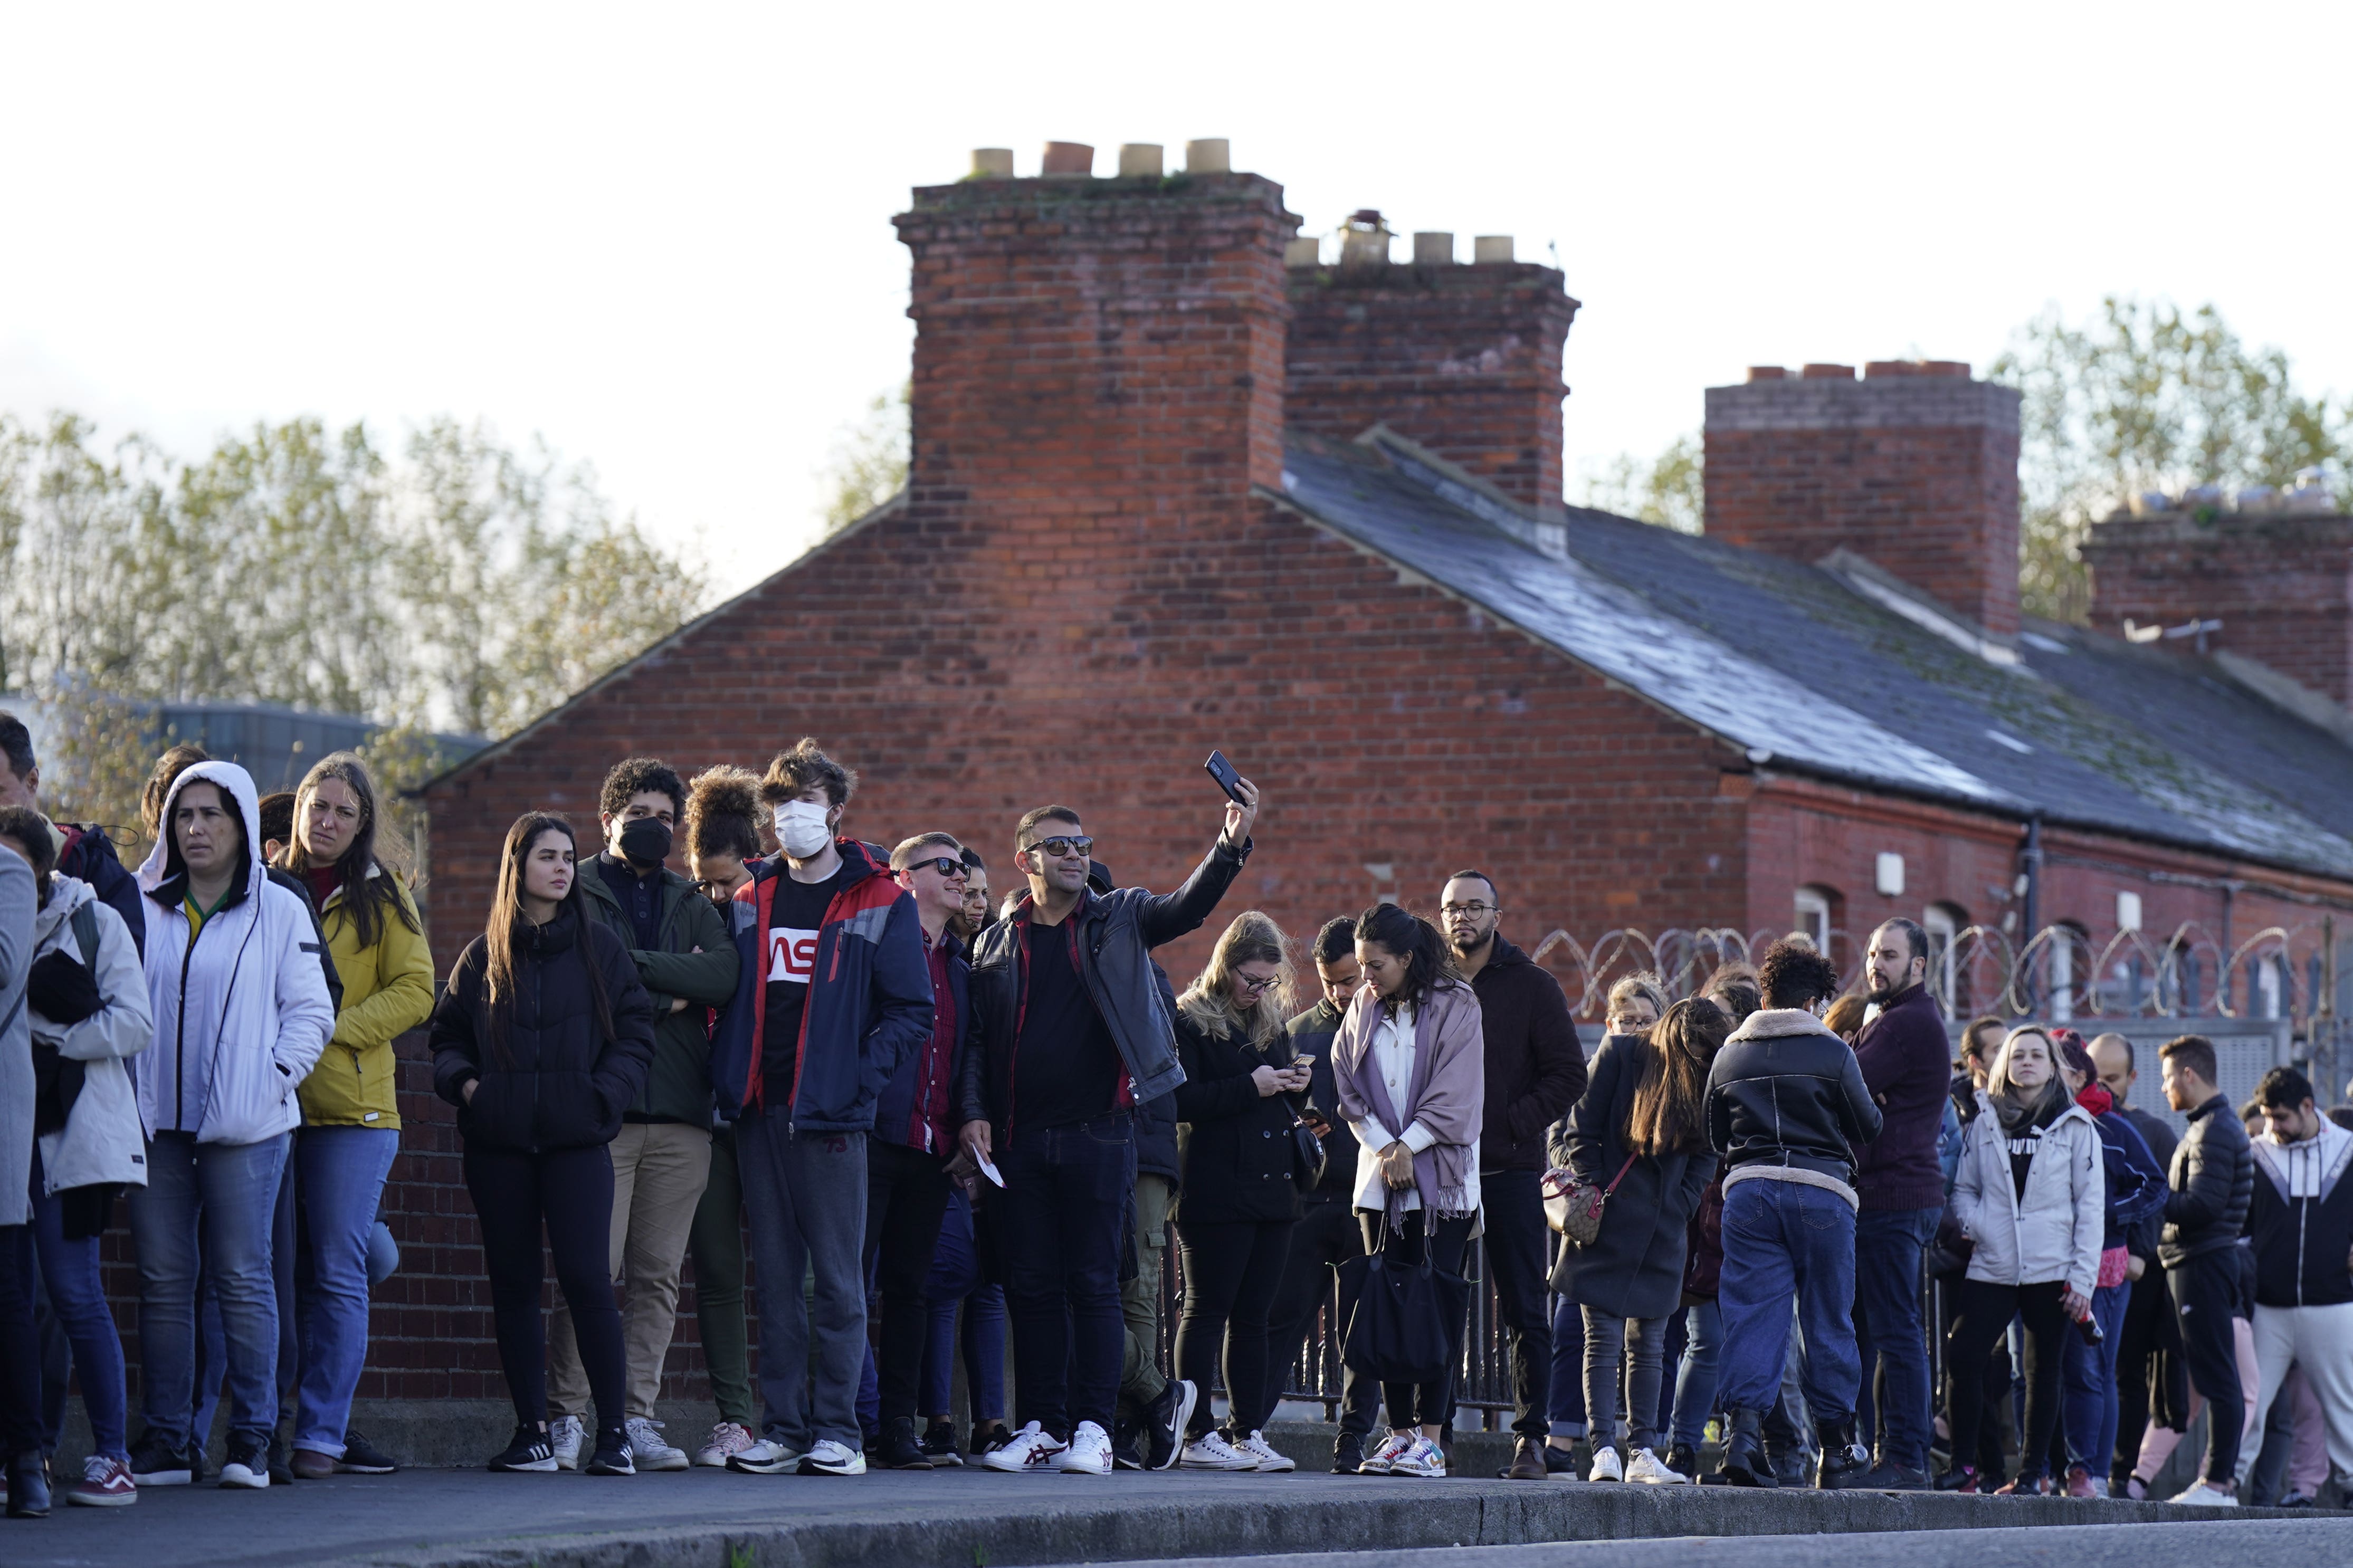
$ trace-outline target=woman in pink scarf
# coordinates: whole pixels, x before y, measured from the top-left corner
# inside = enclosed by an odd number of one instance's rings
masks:
[[[1357,955],[1365,979],[1334,1041],[1332,1058],[1340,1116],[1354,1128],[1359,1147],[1355,1204],[1370,1254],[1394,1244],[1416,1260],[1425,1256],[1441,1272],[1459,1275],[1479,1208],[1478,1145],[1483,1099],[1483,1031],[1476,994],[1451,970],[1440,935],[1430,923],[1386,902],[1367,911],[1356,923]],[[1384,1384],[1392,1435],[1360,1468],[1366,1473],[1441,1478],[1447,1468],[1437,1440],[1451,1398],[1451,1370],[1431,1384]],[[1459,1361],[1461,1323],[1451,1324]]]

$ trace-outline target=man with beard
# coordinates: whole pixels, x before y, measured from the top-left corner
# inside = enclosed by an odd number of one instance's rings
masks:
[[[1878,1138],[1856,1150],[1856,1326],[1865,1387],[1875,1392],[1876,1464],[1860,1484],[1887,1489],[1926,1490],[1932,1401],[1918,1285],[1923,1248],[1935,1237],[1945,1192],[1937,1144],[1948,1082],[1948,1043],[1941,1009],[1924,983],[1930,953],[1925,930],[1907,919],[1886,921],[1872,934],[1865,957],[1866,998],[1873,1012],[1854,1042],[1855,1057],[1884,1121]],[[1876,1385],[1871,1374],[1874,1355],[1881,1372]]]
[[[1584,1054],[1563,994],[1555,979],[1499,933],[1500,898],[1493,879],[1478,870],[1463,870],[1448,879],[1441,893],[1441,917],[1455,963],[1475,990],[1482,1013],[1486,1094],[1479,1147],[1485,1248],[1511,1346],[1515,1450],[1506,1479],[1543,1480],[1547,1473],[1544,1452],[1549,1429],[1546,1396],[1551,1360],[1546,1232],[1540,1183],[1548,1163],[1546,1131],[1582,1094],[1588,1079]]]

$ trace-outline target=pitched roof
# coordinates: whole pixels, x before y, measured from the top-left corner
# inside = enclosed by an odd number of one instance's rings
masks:
[[[2068,626],[2031,621],[2014,648],[1993,640],[1868,563],[1846,553],[1810,566],[1590,510],[1536,514],[1378,428],[1349,447],[1295,437],[1288,446],[1280,502],[1520,629],[1588,668],[1778,767],[1997,813],[2092,828],[2332,876],[2353,876],[2353,731],[2316,723],[2235,679],[2222,663],[2137,646]]]

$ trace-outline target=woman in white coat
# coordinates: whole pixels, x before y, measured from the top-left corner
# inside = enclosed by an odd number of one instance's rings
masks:
[[[1947,1389],[1953,1455],[1975,1455],[1983,1411],[1982,1366],[2015,1315],[2026,1329],[2026,1431],[2019,1476],[2007,1486],[1963,1463],[1938,1479],[1937,1489],[2032,1494],[2050,1489],[2047,1459],[2059,1415],[2064,1335],[2089,1316],[2104,1237],[2105,1192],[2102,1145],[2091,1116],[2065,1091],[2051,1038],[2039,1026],[2013,1029],[1999,1050],[1967,1129],[1951,1202],[1954,1219],[1974,1247],[1948,1333]]]
[[[69,1343],[94,1440],[82,1479],[66,1490],[69,1504],[118,1507],[137,1500],[128,1462],[124,1357],[100,1279],[100,1244],[120,1187],[145,1184],[144,1138],[126,1059],[147,1048],[153,1038],[151,1009],[140,954],[122,919],[83,881],[54,873],[56,845],[43,818],[26,807],[0,809],[0,848],[14,848],[35,868],[37,903],[27,982],[27,1008],[36,1075],[35,1134],[30,1173],[34,1240],[48,1300]]]

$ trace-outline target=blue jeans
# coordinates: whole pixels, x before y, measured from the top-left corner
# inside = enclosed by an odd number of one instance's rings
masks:
[[[2071,1323],[2063,1342],[2063,1421],[2068,1462],[2084,1466],[2092,1476],[2099,1479],[2115,1451],[2119,1422],[2119,1398],[2116,1377],[2123,1321],[2132,1289],[2129,1280],[2112,1286],[2094,1288],[2092,1297],[2093,1316],[2105,1336],[2101,1345],[2089,1345]]]
[[[984,1282],[975,1241],[971,1206],[960,1189],[952,1190],[925,1288],[928,1307],[927,1337],[920,1372],[919,1415],[944,1417],[950,1411],[959,1302],[963,1305],[962,1336],[971,1419],[976,1427],[1006,1415],[1004,1376],[1007,1318],[1003,1288]]]
[[[311,1272],[298,1283],[298,1318],[301,1367],[292,1447],[340,1458],[343,1453],[345,1426],[368,1346],[369,1253],[383,1187],[399,1146],[398,1130],[353,1126],[305,1127],[296,1136],[295,1158],[310,1245]]]
[[[232,1434],[266,1442],[277,1426],[280,1333],[277,1288],[272,1270],[273,1215],[289,1142],[285,1133],[250,1144],[198,1143],[193,1134],[166,1131],[147,1144],[148,1184],[129,1188],[130,1218],[141,1285],[140,1327],[142,1367],[142,1408],[149,1434],[183,1449],[192,1437],[199,1212],[205,1216],[205,1263],[216,1285],[226,1341]]]
[[[93,1436],[93,1452],[125,1461],[127,1417],[125,1362],[119,1335],[101,1285],[99,1236],[69,1239],[64,1234],[62,1195],[44,1195],[43,1168],[37,1141],[33,1155],[31,1186],[34,1196],[33,1237],[48,1302],[69,1343]]]
[[[1133,1117],[1124,1111],[1069,1126],[1024,1131],[997,1153],[1006,1188],[990,1197],[998,1206],[1016,1359],[1016,1424],[1036,1421],[1057,1439],[1070,1440],[1078,1423],[1092,1421],[1110,1433],[1124,1358],[1126,1334],[1117,1279],[1130,1231],[1129,1205],[1136,1172]]]
[[[1701,1446],[1716,1395],[1723,1332],[1719,1302],[1710,1300],[1696,1302],[1686,1310],[1687,1338],[1675,1382],[1670,1443],[1696,1449]]]
[[[1727,1184],[1722,1224],[1725,1255],[1718,1294],[1723,1332],[1718,1395],[1725,1409],[1764,1411],[1778,1399],[1793,1322],[1789,1302],[1794,1292],[1807,1352],[1802,1361],[1801,1387],[1816,1423],[1851,1422],[1860,1375],[1852,1317],[1855,1283],[1855,1213],[1840,1194],[1805,1183],[1755,1177]]]
[[[1879,1458],[1883,1462],[1926,1470],[1933,1420],[1930,1367],[1921,1309],[1921,1259],[1943,1213],[1941,1206],[1904,1210],[1866,1210],[1855,1215],[1854,1321],[1860,1366],[1865,1373],[1859,1389],[1872,1397]],[[1879,1373],[1875,1385],[1867,1374],[1876,1360]],[[1864,1431],[1858,1439],[1869,1443],[1873,1434]]]

